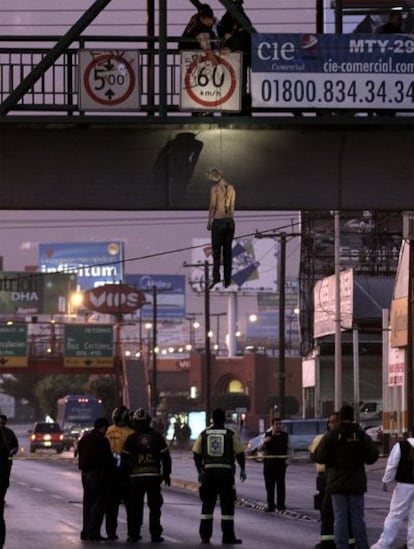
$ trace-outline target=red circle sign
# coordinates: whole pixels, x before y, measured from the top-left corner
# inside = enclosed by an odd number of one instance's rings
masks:
[[[102,105],[112,106],[121,104],[123,102],[130,96],[134,89],[135,85],[135,76],[134,71],[130,64],[121,56],[116,54],[108,53],[96,57],[86,68],[84,75],[84,86],[89,96],[96,102]],[[110,61],[115,61],[119,64],[122,64],[125,68],[129,76],[129,83],[127,88],[122,95],[115,99],[109,98],[109,99],[102,97],[96,93],[96,87],[94,90],[90,83],[91,73],[96,70],[96,67]],[[105,77],[98,76],[98,80],[105,82]],[[96,74],[93,72],[93,78],[97,79]],[[100,88],[103,89],[104,85]]]
[[[229,89],[225,95],[219,99],[215,99],[212,101],[201,99],[198,95],[194,93],[190,78],[193,72],[200,64],[208,60],[206,55],[205,57],[199,58],[190,64],[185,75],[185,89],[192,100],[199,105],[205,107],[216,107],[221,105],[230,99],[236,89],[237,79],[233,66],[227,62],[223,57],[219,58],[219,65],[223,65],[228,71],[231,80]]]

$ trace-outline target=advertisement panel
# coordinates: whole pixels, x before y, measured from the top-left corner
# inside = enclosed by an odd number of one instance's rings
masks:
[[[68,297],[70,293],[76,290],[76,275],[59,273],[51,274],[46,274],[10,271],[0,272],[0,316],[19,316],[43,314],[66,314],[68,305]]]
[[[143,292],[145,296],[147,304],[141,308],[142,319],[149,320],[153,319],[153,309],[152,305],[153,299],[153,287],[157,287],[157,317],[161,320],[182,320],[185,316],[185,275],[143,274],[126,274],[124,278],[125,282],[130,285]]]
[[[317,282],[314,289],[314,332],[313,337],[317,338],[335,333],[336,321],[336,276],[332,275]],[[341,330],[351,329],[353,317],[353,273],[352,269],[340,272],[340,322]]]
[[[123,242],[117,241],[106,241],[102,242],[83,242],[61,243],[39,243],[39,270],[44,273],[59,272],[76,274],[79,290],[87,290],[104,284],[119,283],[123,280],[123,261],[124,257]]]
[[[275,242],[271,239],[256,239],[252,237],[247,238],[234,239],[232,247],[232,284],[227,290],[220,284],[215,286],[214,291],[224,292],[233,291],[238,287],[241,291],[252,292],[276,292],[277,262],[275,247]],[[192,264],[199,264],[200,267],[193,268],[191,272],[190,287],[198,293],[204,290],[204,262],[208,260],[211,270],[213,264],[211,241],[201,238],[194,238],[192,242]],[[212,276],[210,271],[210,281]]]
[[[64,329],[64,367],[113,367],[114,363],[113,358],[114,354],[113,343],[113,325],[99,324],[65,324]]]
[[[394,34],[255,34],[252,37],[252,99],[254,107],[297,108],[372,109],[412,109],[414,105],[414,83],[412,79],[414,64],[412,57],[414,50],[414,38],[410,35]]]

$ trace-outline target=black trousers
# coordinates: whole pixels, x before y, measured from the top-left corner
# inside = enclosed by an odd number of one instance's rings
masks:
[[[264,476],[268,507],[275,508],[275,487],[277,491],[277,497],[276,506],[278,510],[283,510],[285,507],[286,489],[285,485],[286,465],[285,460],[279,459],[269,459],[264,466]]]
[[[7,463],[0,471],[0,549],[2,549],[5,543],[6,535],[6,527],[4,515],[5,502],[5,498],[6,494],[9,484],[10,468]]]
[[[213,532],[213,514],[217,499],[220,498],[221,514],[221,527],[224,540],[231,540],[235,538],[234,527],[235,493],[235,485],[233,472],[206,472],[200,490],[200,496],[202,503],[202,507],[199,531],[201,539],[210,539]]]
[[[109,537],[115,536],[117,531],[118,521],[119,505],[123,502],[128,513],[129,495],[129,475],[124,471],[119,468],[116,468],[113,474],[108,481],[106,489],[106,497],[105,516],[106,532]]]
[[[149,509],[149,528],[151,537],[156,538],[160,536],[163,530],[160,520],[161,518],[161,508],[163,503],[163,499],[161,491],[161,480],[158,475],[153,477],[131,477],[130,481],[129,504],[127,510],[128,535],[133,538],[137,538],[140,534],[140,530],[142,525],[144,508],[144,501],[145,493],[147,496],[147,502]]]
[[[212,223],[212,242],[213,264],[213,282],[217,284],[220,280],[220,270],[221,256],[223,256],[223,266],[224,282],[225,286],[229,286],[231,283],[232,261],[232,244],[235,232],[235,224],[233,218],[224,218],[222,219],[214,219]]]
[[[82,536],[85,537],[92,538],[99,537],[100,531],[104,516],[105,508],[105,479],[102,471],[82,471],[83,499],[83,523]]]

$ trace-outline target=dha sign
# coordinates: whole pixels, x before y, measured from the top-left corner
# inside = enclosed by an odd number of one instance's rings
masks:
[[[107,284],[84,292],[84,306],[88,309],[107,314],[124,314],[133,312],[140,308],[145,304],[146,300],[145,294],[132,286],[125,284]]]

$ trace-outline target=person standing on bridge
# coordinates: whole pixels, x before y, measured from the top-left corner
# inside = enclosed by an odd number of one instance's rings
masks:
[[[213,279],[210,285],[210,289],[220,282],[220,267],[221,257],[223,257],[224,288],[226,288],[231,285],[232,279],[232,244],[235,232],[234,212],[235,206],[236,192],[234,186],[225,180],[222,171],[216,168],[207,170],[206,174],[207,178],[214,183],[210,193],[209,215],[208,219],[207,230],[211,230],[213,262]]]

